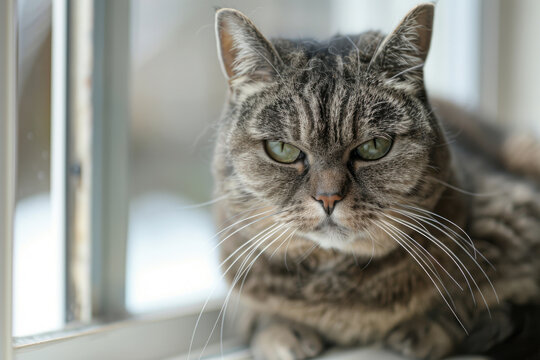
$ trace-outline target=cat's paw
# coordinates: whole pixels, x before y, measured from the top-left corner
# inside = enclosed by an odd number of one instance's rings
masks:
[[[453,344],[451,337],[439,324],[424,318],[414,319],[399,325],[390,332],[386,339],[386,346],[390,349],[411,358],[417,359],[436,360],[443,358],[451,353]]]
[[[256,360],[298,360],[311,358],[321,353],[325,347],[322,338],[313,330],[305,326],[295,324],[275,323],[258,331],[253,338],[251,344],[253,355]]]

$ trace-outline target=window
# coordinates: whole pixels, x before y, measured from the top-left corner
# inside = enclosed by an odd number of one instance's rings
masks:
[[[390,30],[417,0],[329,0],[269,1],[235,0],[226,1],[168,0],[4,0],[0,6],[0,360],[62,358],[83,354],[89,358],[168,358],[188,352],[196,324],[193,349],[219,344],[220,331],[211,332],[219,316],[226,285],[222,284],[214,235],[221,225],[212,223],[211,207],[203,204],[212,200],[211,166],[213,126],[220,114],[227,89],[215,53],[213,7],[232,6],[248,14],[268,37],[281,36],[325,38],[337,32],[354,33],[369,29]],[[427,91],[492,115],[507,117],[515,110],[540,106],[534,99],[511,96],[511,90],[498,86],[499,81],[528,88],[527,94],[537,94],[540,81],[526,81],[534,76],[527,51],[538,51],[537,41],[515,42],[534,33],[535,19],[528,17],[516,27],[520,14],[538,14],[536,2],[523,2],[518,6],[496,1],[442,0],[438,2],[432,49],[426,67]],[[225,323],[226,350],[238,344],[232,320]],[[527,117],[520,111],[520,121]]]

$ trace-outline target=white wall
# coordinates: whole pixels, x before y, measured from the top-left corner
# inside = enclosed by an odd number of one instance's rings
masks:
[[[500,0],[499,57],[499,65],[498,74],[499,78],[498,97],[498,112],[500,121],[510,121],[525,126],[533,126],[540,131],[540,0],[530,0],[508,1]]]

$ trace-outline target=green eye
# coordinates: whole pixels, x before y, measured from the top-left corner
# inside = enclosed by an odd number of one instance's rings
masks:
[[[381,158],[385,156],[391,148],[392,142],[391,140],[383,138],[375,138],[365,142],[356,148],[355,150],[357,154],[361,159],[366,160],[376,160]]]
[[[279,141],[271,141],[267,140],[265,143],[265,148],[269,156],[273,159],[281,163],[291,163],[295,162],[298,158],[301,152],[300,150],[292,145]]]

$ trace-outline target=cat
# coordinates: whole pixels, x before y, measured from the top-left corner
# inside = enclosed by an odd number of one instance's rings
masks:
[[[269,42],[246,16],[234,9],[219,9],[216,14],[216,31],[219,59],[230,90],[218,129],[213,164],[217,196],[224,198],[215,205],[218,222],[229,225],[222,231],[220,246],[225,276],[246,307],[255,313],[249,335],[255,359],[304,359],[318,355],[331,346],[350,346],[376,344],[413,358],[438,359],[457,353],[505,353],[496,347],[513,342],[518,334],[531,336],[540,293],[540,208],[538,143],[528,138],[526,151],[536,147],[536,153],[523,153],[522,139],[498,131],[443,102],[434,105],[428,98],[423,82],[423,66],[430,47],[434,8],[430,3],[414,7],[388,36],[372,30],[356,36],[336,36],[327,41],[275,39]]]

